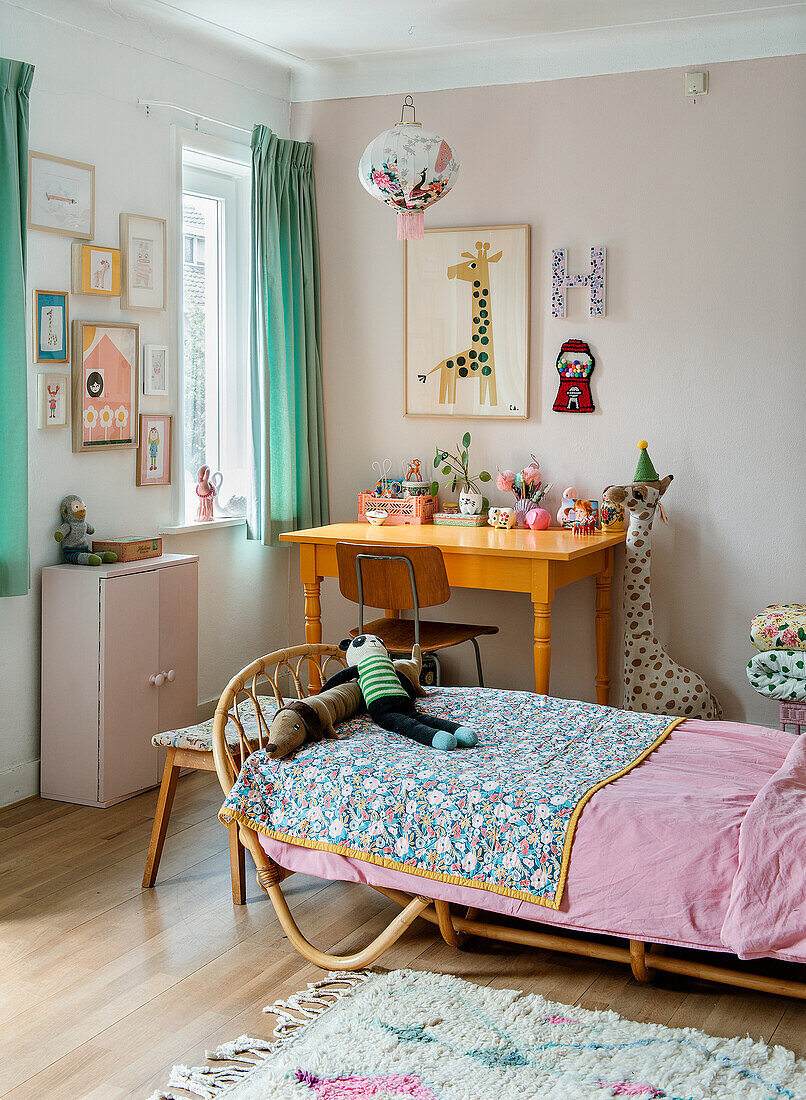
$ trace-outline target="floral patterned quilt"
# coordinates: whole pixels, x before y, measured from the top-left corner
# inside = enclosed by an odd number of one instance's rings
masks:
[[[343,739],[306,745],[290,758],[275,761],[258,751],[247,759],[219,815],[223,822],[236,818],[269,837],[315,849],[332,851],[430,878],[485,889],[558,909],[562,897],[576,822],[586,802],[599,788],[630,770],[658,746],[679,720],[523,692],[473,688],[439,688],[417,703],[422,710],[472,725],[479,733],[479,746],[441,753],[376,727],[366,714],[342,725]]]

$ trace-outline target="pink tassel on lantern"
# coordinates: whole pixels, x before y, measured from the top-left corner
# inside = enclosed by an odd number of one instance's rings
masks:
[[[424,236],[424,216],[422,211],[410,210],[403,210],[398,212],[397,221],[397,240],[422,240]]]

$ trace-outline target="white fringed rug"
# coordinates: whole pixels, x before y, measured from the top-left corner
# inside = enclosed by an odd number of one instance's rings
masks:
[[[546,1001],[540,996],[472,985],[456,977],[405,970],[382,974],[330,975],[327,980],[309,985],[307,991],[266,1009],[278,1016],[274,1043],[242,1037],[206,1055],[216,1063],[213,1067],[175,1067],[167,1092],[156,1092],[151,1100],[185,1100],[189,1095],[210,1100],[523,1100],[597,1100],[623,1096],[654,1100],[806,1100],[806,1063],[787,1050],[744,1038],[716,1038],[694,1029],[677,1029],[626,1020],[609,1011],[589,1011]]]

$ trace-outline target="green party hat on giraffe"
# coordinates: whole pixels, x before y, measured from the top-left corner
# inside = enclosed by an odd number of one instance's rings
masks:
[[[640,453],[636,469],[633,480],[635,482],[651,482],[660,480],[657,472],[648,454],[647,448],[648,444],[646,440],[642,440],[638,442],[638,446]]]

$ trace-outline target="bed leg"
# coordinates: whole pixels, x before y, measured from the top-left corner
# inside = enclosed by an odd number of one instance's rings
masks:
[[[655,967],[647,966],[647,955],[645,943],[639,941],[629,940],[630,954],[630,963],[633,976],[638,981],[644,983],[651,982],[656,973]],[[654,945],[654,952],[659,955],[663,950],[662,946]],[[651,947],[650,955],[653,949]]]
[[[415,918],[430,906],[430,899],[417,896],[410,899],[405,907],[375,939],[362,950],[351,955],[339,956],[320,951],[303,936],[292,916],[280,885],[282,870],[272,861],[265,867],[268,858],[264,855],[257,873],[258,882],[270,898],[280,923],[290,943],[306,960],[323,969],[334,971],[348,971],[362,969],[370,965],[400,938]]]
[[[437,914],[439,931],[442,936],[445,943],[454,948],[461,948],[468,937],[457,932],[453,924],[449,903],[441,900],[434,900],[434,906]]]

